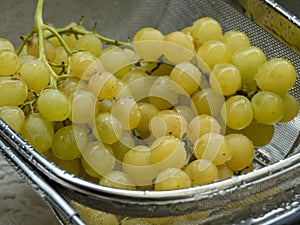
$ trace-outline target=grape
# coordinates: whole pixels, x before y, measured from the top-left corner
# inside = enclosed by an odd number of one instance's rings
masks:
[[[229,145],[227,140],[223,135],[216,133],[206,133],[199,138],[198,138],[194,145],[194,155],[195,155],[197,159],[205,159],[210,160],[213,164],[217,165],[221,165],[232,158],[232,152]]]
[[[236,93],[236,91],[240,89],[242,84],[241,77],[239,70],[233,65],[228,63],[222,63],[220,64],[216,64],[213,69],[211,74],[210,75],[210,81],[209,79],[212,88],[216,92],[226,96],[232,95]]]
[[[142,186],[152,184],[152,180],[156,177],[158,173],[157,171],[152,164],[150,159],[151,151],[150,153],[150,148],[142,145],[138,145],[140,146],[136,146],[128,151],[124,156],[122,165],[123,171],[127,173],[137,186]]]
[[[101,179],[100,180],[99,184],[102,185],[111,187],[116,188],[124,189],[135,190],[136,188],[134,183],[129,176],[125,173],[121,171],[112,171],[106,175]]]
[[[52,61],[52,65],[53,64],[58,66],[52,66],[52,69],[58,74],[60,74],[64,70],[63,66],[67,66],[68,62],[68,56],[65,50],[62,46],[58,46],[56,49],[56,53],[55,57]]]
[[[235,51],[232,55],[232,62],[239,70],[241,74],[242,80],[243,81],[247,81],[252,80],[255,75],[257,72],[259,67],[267,61],[267,59],[263,51],[257,47],[253,46],[244,46]]]
[[[193,58],[194,54],[194,49],[193,40],[191,36],[183,33],[179,31],[175,31],[166,35],[164,38],[163,49],[163,53],[166,58],[171,62],[175,64],[186,61],[190,61]],[[176,52],[176,54],[173,53]]]
[[[20,132],[21,136],[28,141],[29,145],[30,144],[37,150],[41,153],[46,152],[52,145],[53,140],[54,136],[54,130],[51,122],[38,113],[35,113],[28,115],[25,119],[23,126]]]
[[[223,180],[231,178],[233,175],[234,177],[234,174],[232,170],[228,168],[225,164],[221,164],[223,165],[219,165],[217,166],[218,172],[218,178],[219,180]]]
[[[108,72],[101,72],[103,73],[98,73],[93,75],[90,79],[88,83],[88,86],[91,91],[97,96],[99,100],[108,99],[110,99],[117,95],[119,91],[119,81],[112,73]]]
[[[103,143],[108,144],[112,144],[118,141],[118,140],[122,134],[122,127],[121,122],[112,115],[109,113],[101,113],[95,118],[95,122],[93,125],[93,131],[94,135],[100,139]]]
[[[181,62],[175,66],[169,75],[171,80],[175,82],[180,86],[190,95],[196,91],[200,86],[201,77],[202,75],[198,68],[196,66],[189,62]]]
[[[83,168],[85,173],[86,173],[90,176],[95,178],[99,178],[101,177],[89,164],[84,158],[85,157],[80,157],[82,168]]]
[[[25,82],[19,78],[12,76],[8,77],[0,77],[0,106],[18,106],[24,103],[28,95],[28,91],[27,86]]]
[[[186,188],[191,187],[191,181],[187,173],[180,169],[176,168],[167,168],[167,169],[158,174],[155,180],[154,190],[170,190]]]
[[[28,89],[33,91],[38,94],[44,89],[47,87],[50,81],[50,72],[46,65],[42,60],[36,59],[34,60],[30,60],[23,63],[17,73],[17,76],[21,77],[26,83],[28,87]]]
[[[38,58],[39,56],[39,47],[38,38],[39,37],[35,36],[28,42],[27,47],[27,53],[30,55],[32,55]],[[56,50],[55,47],[49,40],[45,39],[44,38],[44,43],[45,53],[47,60],[52,61],[54,60],[56,54]]]
[[[21,129],[25,120],[25,116],[24,113],[19,107],[15,106],[0,106],[0,118],[6,122],[15,132],[19,132]]]
[[[67,172],[76,176],[78,176],[80,173],[80,164],[79,159],[68,160],[64,160],[54,157],[53,156],[52,160],[56,165]]]
[[[80,37],[79,38],[76,42],[75,44],[75,48],[78,50],[82,50],[90,52],[90,53],[96,57],[98,57],[101,55],[102,47],[102,43],[99,38],[98,38],[93,34],[87,34]]]
[[[187,123],[185,119],[179,114],[175,111],[171,110],[163,110],[155,114],[151,119],[149,125],[150,130],[152,135],[156,138],[164,136],[173,136],[179,138],[180,138],[185,134],[187,127]]]
[[[187,138],[193,143],[199,138],[203,135],[207,133],[220,133],[221,131],[221,127],[217,120],[213,117],[205,114],[201,114],[194,117],[188,125],[187,130]]]
[[[69,77],[60,82],[58,86],[58,89],[65,93],[68,97],[69,96],[75,92],[75,91],[88,89],[85,84],[78,79],[79,78],[73,77]]]
[[[98,74],[104,71],[104,67],[98,58],[97,58],[90,53],[86,51],[78,51],[80,52],[76,52],[71,55],[69,64],[73,74],[77,77],[83,80],[89,80],[94,74]]]
[[[76,44],[77,40],[76,36],[73,34],[62,34],[62,38],[69,48],[74,49],[76,48]]]
[[[224,136],[227,140],[232,153],[232,157],[228,162],[227,160],[226,165],[231,171],[236,172],[245,168],[251,164],[253,160],[254,156],[254,146],[251,140],[246,136],[242,134],[233,134],[235,133]]]
[[[294,119],[297,115],[299,110],[299,105],[298,101],[292,94],[286,93],[283,97],[282,95],[282,99],[284,103],[285,107],[284,115],[283,116],[279,122],[282,123],[289,122]]]
[[[218,178],[218,170],[216,166],[210,161],[205,159],[197,159],[188,164],[183,170],[189,175],[192,184],[193,185],[191,186],[208,184],[212,182]]]
[[[96,96],[92,93],[88,91],[77,91],[72,94],[69,97],[71,104],[71,112],[69,116],[70,120],[75,123],[88,123],[92,122],[97,114],[98,114],[99,108],[97,104],[97,100]]]
[[[168,168],[172,167],[177,168],[181,168],[184,166],[186,159],[186,153],[183,142],[173,136],[165,136],[157,139],[152,143],[151,148],[150,158],[151,162],[158,171],[162,171]]]
[[[213,69],[214,65],[220,63],[230,63],[231,61],[231,52],[228,46],[224,43],[218,40],[209,40],[211,41],[207,41],[200,46],[197,52],[197,56],[204,60],[204,62],[208,65],[210,69]]]
[[[53,143],[51,148],[54,156],[55,156],[60,159],[65,160],[72,160],[80,157],[80,153],[81,149],[85,147],[87,142],[87,136],[84,130],[81,128],[77,126],[65,126],[60,129],[54,134],[54,138]]]
[[[145,60],[150,61],[156,61],[162,54],[163,41],[164,37],[162,33],[158,30],[154,28],[150,27],[144,27],[136,32],[133,39],[133,47],[136,53],[140,56]]]
[[[128,73],[124,74],[124,77],[123,75],[121,79],[124,83],[128,84],[140,78],[147,77],[147,75],[144,71],[136,69],[135,70],[131,70],[127,72]]]
[[[227,44],[231,51],[232,52],[233,52],[238,49],[242,47],[248,46],[250,45],[250,41],[249,38],[244,32],[235,30],[232,30],[227,32],[222,36],[221,41],[222,41],[226,44]]]
[[[127,87],[131,92],[131,96],[138,101],[141,100],[147,100],[150,95],[149,93],[152,88],[151,93],[155,94],[156,88],[159,88],[157,87],[152,87],[154,83],[157,78],[152,76],[145,76],[147,77],[142,77],[134,80],[126,85],[126,89]]]
[[[190,122],[196,115],[197,114],[196,109],[195,109],[192,107],[184,105],[178,105],[180,106],[176,106],[174,109],[178,114],[179,112],[179,115],[185,119],[188,124],[190,123]]]
[[[2,50],[0,50],[0,76],[5,76],[12,75],[18,70],[20,65],[18,56],[16,54],[14,51],[6,49]]]
[[[8,50],[15,51],[14,45],[7,39],[5,38],[0,38],[0,51],[3,50]]]
[[[284,114],[285,110],[285,105],[281,97],[275,93],[267,91],[262,91],[260,92],[259,92],[253,96],[251,102],[254,114],[254,118],[255,118],[257,122],[264,124],[273,124],[280,121]]]
[[[112,146],[114,153],[115,156],[117,160],[122,161],[124,156],[130,149],[134,148],[135,144],[134,140],[130,133],[124,131],[117,142],[113,143]]]
[[[112,101],[108,99],[104,99],[104,100],[99,101],[98,106],[99,104],[99,112],[103,113],[106,112],[111,112],[112,105]]]
[[[96,141],[92,141],[87,143],[84,148],[80,149],[81,151],[82,156],[92,169],[96,171],[99,175],[104,176],[112,171],[115,165],[115,159],[110,150],[104,145],[100,142]]]
[[[224,102],[225,101],[223,96],[217,93],[211,88],[205,88],[196,92],[192,95],[192,99],[193,103],[197,110],[198,114],[205,114],[213,116],[217,116],[219,113],[222,106]]]
[[[207,17],[203,17],[194,22],[191,29],[191,34],[194,40],[197,49],[203,44],[207,41],[212,40],[220,40],[222,35],[222,29],[219,23],[215,19]]]
[[[128,96],[116,100],[113,102],[111,111],[112,115],[120,121],[123,129],[127,130],[131,130],[137,127],[141,119],[141,113],[139,109],[139,107],[135,100],[132,97]]]
[[[243,129],[242,132],[245,135],[251,140],[256,147],[261,147],[266,145],[272,140],[274,133],[274,125],[269,125],[258,123],[257,121],[253,120],[250,125]]]
[[[37,105],[40,112],[44,117],[51,121],[62,121],[68,118],[71,112],[71,103],[69,99],[62,91],[55,89],[44,89],[46,90],[42,91],[37,101]]]
[[[294,84],[295,84],[296,78],[296,71],[293,65],[287,60],[279,58],[275,58],[268,61],[259,67],[258,71],[254,78],[256,81],[259,88],[263,90],[274,92],[278,94],[284,94],[291,89]]]
[[[100,59],[105,69],[105,71],[112,73],[117,77],[119,78],[121,77],[129,71],[131,70],[131,63],[133,63],[129,57],[122,49],[118,48],[113,48],[111,49],[106,51],[101,54]]]
[[[240,95],[236,95],[227,99],[226,101],[223,105],[221,111],[221,117],[228,127],[238,130],[242,129],[246,127],[250,124],[253,119],[253,111],[251,103],[249,99],[244,96]]]
[[[155,113],[156,115],[159,111],[159,109],[155,106],[153,104],[146,102],[141,102],[143,101],[139,102],[138,103],[139,108],[141,115],[141,119],[137,127],[137,130],[144,132],[149,132],[149,124],[150,120],[154,117]]]

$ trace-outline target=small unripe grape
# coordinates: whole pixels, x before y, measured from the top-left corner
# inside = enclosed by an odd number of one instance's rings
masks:
[[[7,76],[12,75],[18,70],[20,65],[18,56],[17,56],[15,52],[7,49],[3,49],[5,50],[0,50],[0,76]]]
[[[18,106],[24,103],[28,95],[28,91],[26,83],[21,79],[20,78],[9,76],[11,77],[0,77],[0,106]]]
[[[140,56],[145,60],[150,61],[154,61],[158,59],[162,54],[163,40],[164,37],[162,33],[158,30],[154,28],[149,27],[145,27],[136,32],[134,37],[133,40],[133,45],[134,49],[137,53]]]
[[[191,34],[194,40],[197,49],[204,43],[207,41],[214,40],[220,40],[222,35],[222,28],[219,23],[219,22],[212,18],[207,17],[203,17],[194,22],[191,29]]]
[[[20,132],[23,138],[27,140],[29,144],[30,144],[37,150],[41,153],[45,152],[50,149],[52,145],[54,136],[54,130],[51,122],[41,115],[41,114],[37,113],[33,113],[26,117],[24,124]]]
[[[30,55],[32,55],[38,58],[39,56],[39,47],[38,38],[39,37],[35,36],[28,42],[27,47],[27,53]],[[52,61],[54,60],[56,54],[56,50],[55,47],[49,40],[45,39],[44,40],[44,46],[46,58],[47,60]]]
[[[208,65],[210,69],[213,69],[214,65],[220,63],[230,63],[231,61],[231,52],[228,46],[224,43],[218,40],[212,40],[204,43],[200,46],[197,52],[197,55],[204,60],[204,62]]]
[[[55,89],[45,89],[40,95],[37,101],[37,105],[41,114],[50,121],[62,121],[68,118],[71,112],[71,103],[68,97],[62,91]]]

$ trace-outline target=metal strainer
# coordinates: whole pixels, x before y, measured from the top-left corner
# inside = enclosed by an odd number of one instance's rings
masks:
[[[76,224],[81,224],[67,202],[74,201],[86,206],[99,210],[123,216],[136,217],[162,217],[177,216],[182,224],[198,224],[208,222],[212,224],[229,224],[242,222],[255,224],[282,221],[300,212],[300,177],[300,149],[299,145],[300,115],[291,122],[283,125],[276,125],[274,137],[270,144],[262,148],[257,149],[254,164],[255,168],[253,172],[234,177],[231,179],[202,186],[179,190],[165,191],[141,191],[121,190],[90,183],[65,172],[44,158],[8,127],[4,122],[0,121],[0,148],[2,154],[34,188],[39,191],[42,198],[49,202],[56,212],[65,210],[66,221]],[[84,16],[84,23],[87,28],[91,27],[97,21],[98,32],[105,36],[115,39],[126,41],[140,28],[146,26],[152,26],[157,28],[165,34],[169,32],[182,29],[201,17],[207,16],[212,17],[219,21],[224,31],[233,30],[239,30],[244,32],[249,36],[252,45],[260,47],[269,59],[277,57],[282,57],[291,61],[300,75],[300,59],[298,54],[300,41],[299,28],[300,21],[272,1],[239,0],[243,7],[234,0],[203,0],[199,1],[187,0],[138,1],[134,0],[122,1],[117,0],[65,1],[53,0],[45,2],[44,11],[44,21],[58,26],[63,26]],[[18,43],[17,37],[26,33],[32,26],[36,1],[17,1],[1,0],[0,35]],[[31,168],[43,182],[33,185],[31,173],[24,173],[24,167],[20,166],[21,161]],[[291,92],[300,101],[299,78]],[[244,15],[247,7],[247,14],[252,16],[255,21],[273,33],[268,32]],[[281,29],[273,30],[275,21],[281,23]],[[59,193],[58,198],[53,198],[52,193]],[[275,217],[274,221],[270,221],[270,217]]]

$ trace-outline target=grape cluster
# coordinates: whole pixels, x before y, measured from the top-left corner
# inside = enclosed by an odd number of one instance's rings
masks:
[[[128,189],[167,190],[191,187],[229,178],[251,166],[256,146],[266,145],[272,138],[275,124],[291,121],[298,114],[298,103],[295,97],[288,93],[296,81],[296,72],[294,66],[287,60],[282,58],[268,59],[262,50],[250,44],[248,36],[244,32],[234,30],[223,33],[221,26],[215,19],[206,17],[195,21],[191,26],[164,35],[158,29],[147,27],[138,30],[134,36],[132,44],[111,40],[83,27],[82,21],[78,24],[73,23],[63,28],[55,28],[44,23],[41,14],[42,1],[38,2],[34,29],[25,37],[17,51],[8,39],[0,38],[0,117],[19,133],[39,152],[65,170],[85,179],[107,186]],[[104,43],[109,45],[104,49]]]

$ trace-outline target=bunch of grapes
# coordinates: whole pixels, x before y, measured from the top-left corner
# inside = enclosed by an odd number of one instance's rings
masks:
[[[262,50],[250,44],[249,38],[245,33],[238,31],[223,32],[219,23],[213,18],[201,18],[186,28],[166,34],[152,27],[146,27],[137,31],[133,38],[132,44],[120,42],[103,37],[94,30],[90,31],[83,27],[82,22],[58,28],[45,24],[42,18],[42,9],[43,1],[38,1],[34,28],[24,37],[18,50],[5,38],[0,39],[0,117],[33,146],[39,152],[65,170],[79,177],[107,186],[128,189],[167,190],[191,187],[229,178],[252,166],[255,148],[266,144],[273,138],[274,124],[290,122],[298,114],[298,101],[288,92],[296,81],[296,72],[294,66],[287,60],[282,58],[268,59]]]

